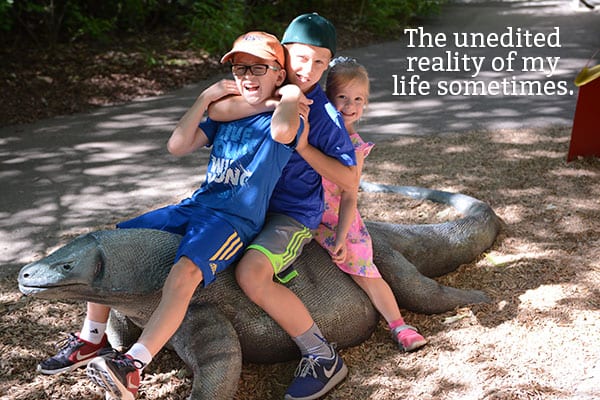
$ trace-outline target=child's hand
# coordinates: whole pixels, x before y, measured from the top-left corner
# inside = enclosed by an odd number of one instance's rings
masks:
[[[336,240],[336,244],[331,258],[337,264],[341,263],[345,261],[347,256],[347,250],[346,241],[341,241],[339,244]]]
[[[303,93],[299,100],[298,106],[299,110],[299,114],[304,117],[305,121],[308,121],[308,117],[310,110],[310,106],[313,102],[313,100],[308,99]]]
[[[276,95],[280,96],[282,98],[294,99],[298,101],[299,112],[306,120],[308,117],[309,107],[314,101],[307,98],[297,85],[292,84],[288,84],[283,86],[276,91]]]
[[[203,91],[203,94],[210,103],[214,102],[226,96],[233,95],[241,95],[234,80],[222,79],[209,87]]]
[[[303,94],[299,87],[293,84],[287,84],[283,86],[282,86],[278,89],[277,89],[275,93],[282,98],[285,98],[300,99]]]

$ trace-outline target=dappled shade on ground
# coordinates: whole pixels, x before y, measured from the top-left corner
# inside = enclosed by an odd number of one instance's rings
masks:
[[[417,353],[403,354],[398,351],[383,323],[367,343],[341,352],[350,369],[349,378],[324,399],[397,399],[409,397],[423,399],[462,398],[493,399],[543,399],[593,398],[600,373],[596,365],[600,357],[600,349],[594,344],[600,341],[600,211],[600,160],[594,159],[565,163],[571,128],[556,127],[547,129],[480,132],[421,137],[404,137],[377,145],[366,161],[364,180],[391,184],[422,186],[468,194],[489,203],[504,222],[503,230],[493,247],[475,262],[438,280],[450,286],[481,289],[491,296],[492,303],[466,307],[442,314],[429,316],[403,312],[407,322],[418,327],[430,342]],[[66,304],[21,298],[14,278],[1,281],[0,312],[1,349],[4,354],[1,365],[0,391],[15,399],[57,399],[102,398],[82,372],[59,376],[42,376],[34,372],[37,361],[54,352],[52,345],[63,333],[78,330],[85,311],[82,304]],[[412,223],[438,222],[457,216],[451,210],[435,205],[409,200],[390,194],[360,193],[360,208],[365,219]],[[183,365],[170,351],[163,351],[147,370],[140,399],[185,399],[191,386]],[[296,362],[274,365],[245,365],[236,400],[281,398],[293,374]]]

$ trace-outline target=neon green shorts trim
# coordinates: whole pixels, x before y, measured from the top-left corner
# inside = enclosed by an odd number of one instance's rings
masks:
[[[286,283],[299,274],[291,264],[300,255],[305,244],[312,240],[312,231],[308,228],[292,218],[283,214],[272,213],[268,215],[264,226],[262,230],[247,249],[254,249],[264,254],[272,264],[275,276],[281,283]]]

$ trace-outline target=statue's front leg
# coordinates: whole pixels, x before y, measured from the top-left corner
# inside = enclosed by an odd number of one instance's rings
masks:
[[[192,392],[190,396],[191,400],[229,400],[233,398],[236,392],[242,366],[242,353],[237,334],[231,323],[216,307],[209,305],[190,305],[182,324],[170,341],[174,349],[191,370],[193,374]]]
[[[125,351],[135,342],[142,332],[141,328],[136,325],[126,316],[117,310],[111,309],[110,316],[107,325],[107,332],[108,339],[112,347],[120,351]]]

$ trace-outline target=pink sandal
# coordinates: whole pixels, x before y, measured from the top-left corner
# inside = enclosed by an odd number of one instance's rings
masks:
[[[396,327],[391,331],[393,339],[398,343],[400,349],[406,352],[410,352],[418,349],[424,346],[428,342],[423,336],[418,333],[417,329],[409,325],[402,325],[397,327]]]

